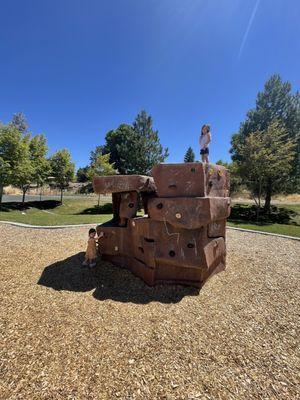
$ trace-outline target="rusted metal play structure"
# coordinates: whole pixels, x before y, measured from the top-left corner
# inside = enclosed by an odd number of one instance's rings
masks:
[[[229,176],[227,171],[223,166],[198,163],[158,164],[152,170],[150,176],[131,175],[127,176],[121,175],[95,177],[93,183],[95,192],[103,194],[112,193],[114,219],[108,223],[97,227],[98,236],[103,232],[103,237],[99,242],[99,247],[102,258],[118,266],[125,267],[142,279],[149,285],[154,285],[158,283],[177,283],[201,287],[210,276],[225,269],[225,257],[226,253],[225,242],[226,220],[230,212],[229,183]],[[138,208],[142,201],[145,212],[145,216],[137,216]]]

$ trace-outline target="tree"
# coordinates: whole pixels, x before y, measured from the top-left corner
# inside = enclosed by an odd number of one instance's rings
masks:
[[[34,168],[30,158],[30,137],[31,136],[27,135],[21,139],[21,145],[23,157],[18,163],[15,169],[13,178],[12,183],[21,188],[22,192],[22,202],[24,205],[26,193],[30,186],[32,182],[34,173]]]
[[[61,204],[63,200],[63,191],[69,184],[69,182],[73,180],[75,167],[71,160],[70,152],[66,149],[61,149],[63,150],[59,150],[50,157],[49,162],[50,162],[51,174],[54,178],[56,183],[61,191]]]
[[[160,142],[158,135],[158,131],[153,129],[153,121],[151,116],[147,115],[146,111],[142,110],[137,116],[133,124],[134,131],[137,136],[137,145],[135,155],[136,155],[135,166],[135,171],[132,173],[146,174],[156,164],[164,161],[169,155],[168,148],[163,148]]]
[[[106,142],[103,151],[104,154],[109,153],[110,155],[110,163],[113,163],[117,171],[121,174],[128,174],[129,172],[131,162],[127,162],[132,158],[130,158],[129,149],[134,148],[136,140],[135,134],[131,125],[125,124],[121,124],[116,130],[112,130],[107,133],[105,138]]]
[[[2,158],[1,156],[0,158],[0,204],[2,203],[3,191],[4,186],[8,185],[10,181],[10,177],[11,173],[10,163]],[[1,138],[0,140],[0,147],[1,145]]]
[[[109,152],[108,154],[102,155],[99,154],[97,158],[94,158],[94,162],[90,167],[88,170],[87,175],[89,179],[89,180],[93,181],[94,176],[104,176],[116,174],[115,173],[114,165],[109,162],[110,156]],[[99,193],[98,200],[98,207],[100,204],[100,195]]]
[[[291,160],[292,168],[289,168],[289,175],[285,181],[280,182],[280,188],[277,190],[296,191],[300,189],[300,96],[299,92],[291,93],[291,84],[288,82],[283,82],[279,75],[273,75],[265,84],[264,91],[257,94],[256,107],[248,112],[246,120],[241,125],[238,133],[233,135],[231,145],[232,160],[240,162],[246,162],[243,155],[239,151],[245,144],[247,137],[252,133],[258,131],[263,132],[267,132],[271,124],[276,120],[285,130],[287,135],[287,139],[294,141],[297,145],[296,152],[293,152],[294,156],[293,160]],[[266,209],[268,205],[274,185],[271,177],[265,193],[266,199]]]
[[[46,158],[47,152],[48,150],[46,138],[44,135],[40,134],[35,136],[31,138],[29,145],[30,160],[32,165],[33,170],[32,175],[32,183],[36,183],[40,190],[49,176],[50,172],[50,166],[48,161]],[[41,191],[40,193],[40,199],[41,197]]]
[[[289,176],[292,167],[292,162],[295,157],[295,142],[290,139],[286,129],[281,126],[279,122],[273,122],[263,131],[255,131],[248,134],[244,141],[239,143],[237,150],[240,157],[236,162],[240,176],[244,179],[246,184],[251,191],[259,210],[261,206],[261,195],[266,194],[264,210],[270,212],[271,197],[273,192],[277,189],[281,187],[281,182],[285,181]]]
[[[25,115],[22,113],[15,113],[12,118],[12,120],[10,124],[18,129],[20,133],[24,134],[26,133],[28,129],[28,124]]]
[[[92,150],[90,154],[90,163],[93,164],[95,163],[100,155],[107,154],[105,147],[106,146],[101,145],[100,146],[96,146],[95,150]]]
[[[21,132],[13,125],[0,125],[0,204],[2,201],[3,189],[5,185],[13,184],[17,185],[22,182],[27,181],[27,176],[30,172],[29,159],[28,137],[24,138]]]
[[[84,166],[86,167],[81,167],[77,169],[76,176],[77,182],[84,183],[88,182],[89,180],[87,173],[88,173],[89,167],[90,166]]]
[[[195,162],[195,154],[192,148],[193,147],[189,147],[186,152],[184,158],[184,162],[186,163],[191,162]]]
[[[35,183],[40,189],[49,175],[50,169],[48,161],[46,158],[47,149],[46,139],[44,135],[38,135],[31,137],[27,133],[22,140],[24,148],[24,153],[25,157],[22,163],[18,165],[17,172],[14,182],[17,186],[21,188],[23,194],[22,199],[22,203],[24,203],[26,194],[31,184]],[[41,198],[41,192],[40,195]]]
[[[219,159],[216,163],[217,165],[221,165],[225,167],[229,172],[230,176],[230,193],[231,195],[238,192],[240,189],[242,184],[242,180],[240,175],[238,171],[238,167],[236,162],[230,162],[232,163],[225,162]]]
[[[152,126],[153,122],[152,117],[147,115],[146,111],[142,111],[137,116],[132,125],[122,124],[114,131],[109,131],[106,136],[106,143],[103,150],[104,154],[110,153],[110,162],[114,163],[116,168],[120,174],[147,174],[152,167],[156,164],[164,161],[168,156],[168,148],[164,149],[160,143],[158,135],[158,131],[154,130]]]

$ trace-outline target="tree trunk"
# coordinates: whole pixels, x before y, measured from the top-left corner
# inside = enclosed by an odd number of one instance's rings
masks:
[[[0,205],[2,202],[3,192],[3,188],[4,188],[2,184],[0,184]]]
[[[259,179],[259,184],[258,199],[258,204],[256,217],[257,219],[257,223],[259,220],[259,215],[261,207],[261,179]]]
[[[266,194],[264,208],[264,212],[268,213],[269,215],[270,211],[271,202],[272,188],[272,180],[270,179],[268,179],[266,190]]]
[[[98,196],[98,208],[100,205],[100,193]]]
[[[63,188],[61,188],[61,197],[60,202],[62,205],[63,199]]]
[[[22,204],[26,203],[25,202],[25,197],[27,189],[25,188],[22,189],[23,193],[22,200]]]

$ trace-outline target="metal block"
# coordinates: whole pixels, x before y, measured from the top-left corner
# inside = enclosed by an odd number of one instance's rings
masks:
[[[131,246],[132,246],[130,228],[128,227],[109,226],[105,226],[99,225],[96,229],[98,237],[100,237],[103,233],[103,237],[99,238],[98,243],[98,246],[100,254],[116,255],[128,255],[132,253]]]
[[[230,188],[230,180],[228,170],[223,166],[216,165],[210,164],[205,164],[206,188],[206,195],[210,197],[228,197]]]
[[[93,182],[93,186],[95,193],[102,194],[122,192],[129,192],[133,191],[142,192],[152,192],[156,190],[153,178],[148,176],[136,175],[113,175],[109,176],[100,176],[94,177]]]
[[[159,197],[203,197],[205,194],[205,177],[203,165],[202,163],[185,163],[183,164],[158,164],[152,168],[151,173],[154,179],[157,189],[157,193]]]
[[[213,238],[220,237],[224,237],[225,239],[226,229],[226,219],[222,219],[222,220],[215,221],[209,224],[208,227],[208,237]]]
[[[197,229],[214,221],[229,217],[230,210],[230,198],[224,198],[162,198],[158,197],[149,200],[148,205],[149,218],[160,221],[165,221],[174,226],[179,228],[192,229]]]
[[[135,217],[138,210],[138,193],[134,191],[130,192],[125,192],[121,193],[121,198],[120,205],[119,214],[121,218],[131,218]]]

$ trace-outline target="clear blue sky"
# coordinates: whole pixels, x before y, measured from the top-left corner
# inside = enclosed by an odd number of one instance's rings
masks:
[[[198,155],[198,137],[201,125],[207,122],[211,124],[213,137],[210,160],[229,159],[230,137],[238,128],[248,109],[254,106],[256,94],[270,75],[276,73],[292,83],[294,89],[300,89],[300,0],[66,0],[0,0],[1,12],[0,37],[0,120],[7,123],[15,112],[24,112],[27,117],[32,133],[46,133],[50,153],[62,147],[68,147],[78,168],[88,162],[90,149],[104,142],[105,133],[124,122],[131,123],[139,110],[144,109],[153,116],[155,128],[159,130],[161,142],[170,149],[169,162],[181,162],[187,148],[190,144]]]

